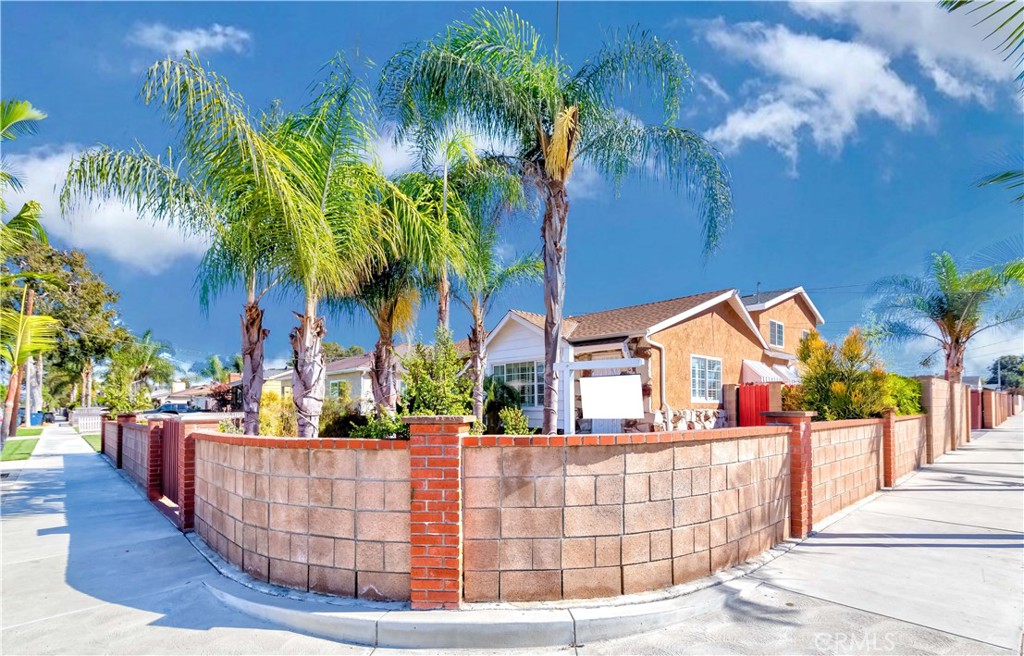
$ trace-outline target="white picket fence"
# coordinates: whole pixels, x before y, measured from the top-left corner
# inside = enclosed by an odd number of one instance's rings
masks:
[[[98,434],[101,430],[101,415],[87,414],[76,415],[73,418],[73,424],[80,434]]]

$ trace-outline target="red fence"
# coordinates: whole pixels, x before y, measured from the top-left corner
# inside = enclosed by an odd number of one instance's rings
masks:
[[[769,410],[769,384],[752,384],[750,385],[742,385],[738,388],[739,394],[739,427],[766,426],[766,420],[762,413]]]
[[[971,408],[971,430],[978,430],[982,429],[982,394],[980,390],[974,389],[970,390]]]

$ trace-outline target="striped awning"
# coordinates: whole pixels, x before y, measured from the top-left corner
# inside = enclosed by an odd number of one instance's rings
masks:
[[[782,378],[768,366],[760,362],[746,359],[742,361],[742,384],[755,383],[784,382]]]
[[[775,373],[780,376],[783,382],[788,385],[797,385],[801,384],[801,378],[794,365],[786,366],[775,364],[772,368]]]

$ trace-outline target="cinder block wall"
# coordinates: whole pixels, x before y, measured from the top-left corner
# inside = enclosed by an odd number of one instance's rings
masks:
[[[464,592],[466,601],[551,600],[613,596],[662,588],[691,581],[754,556],[787,537],[789,520],[788,430],[785,426],[637,436],[645,443],[566,446],[482,446],[464,449]]]
[[[121,452],[121,437],[118,422],[110,420],[103,420],[101,430],[102,449],[104,454],[108,457],[115,467],[123,467]]]
[[[926,415],[898,416],[896,420],[894,465],[895,477],[897,482],[926,463],[927,449],[927,423],[928,419]]]
[[[882,485],[882,466],[881,455],[883,431],[883,419],[869,419],[812,423],[812,513],[816,523],[877,491]]]
[[[122,461],[123,467],[130,478],[144,491],[148,489],[149,479],[149,458],[150,452],[149,443],[150,429],[146,424],[125,424],[122,428]]]
[[[374,600],[408,600],[410,588],[410,468],[408,442],[373,440],[312,440],[263,438],[196,432],[196,531],[204,541],[232,564],[258,579],[297,589]]]

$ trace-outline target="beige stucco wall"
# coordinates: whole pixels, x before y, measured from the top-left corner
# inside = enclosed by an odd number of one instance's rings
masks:
[[[693,318],[654,334],[653,339],[665,346],[667,365],[666,373],[667,399],[669,405],[675,410],[687,408],[719,408],[721,403],[692,403],[690,385],[690,355],[698,355],[722,358],[722,384],[741,383],[742,359],[766,361],[763,348],[742,319],[729,305],[722,303]],[[655,348],[652,352],[651,368],[652,404],[660,404],[660,356]]]
[[[816,327],[814,314],[802,297],[796,296],[769,308],[763,311],[750,312],[751,317],[757,326],[766,343],[770,343],[770,320],[781,321],[784,325],[784,344],[780,350],[791,354],[795,353],[799,344],[803,331],[812,331]]]

